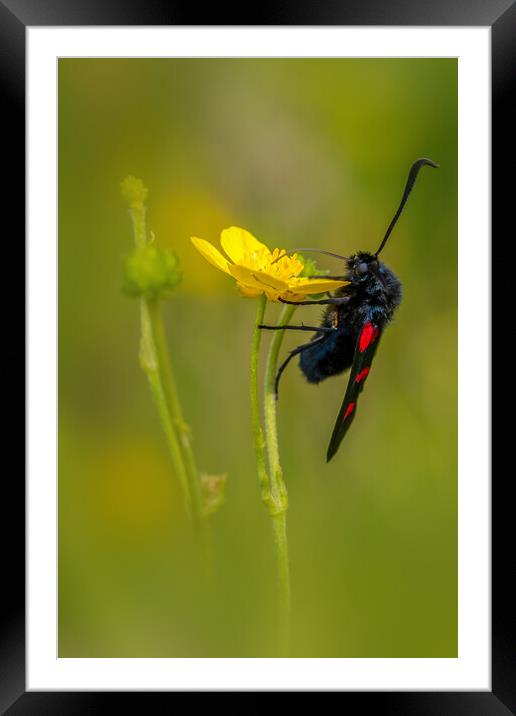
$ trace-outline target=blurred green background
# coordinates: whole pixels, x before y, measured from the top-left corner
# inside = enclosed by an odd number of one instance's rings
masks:
[[[270,519],[260,501],[251,435],[247,371],[256,301],[238,297],[233,280],[209,266],[190,244],[191,234],[217,243],[222,228],[240,224],[272,247],[314,246],[348,254],[356,249],[375,250],[397,206],[411,161],[425,155],[442,164],[439,170],[424,169],[382,258],[404,282],[404,301],[384,336],[353,427],[331,464],[325,464],[326,449],[348,376],[335,377],[317,386],[306,384],[294,363],[284,376],[279,407],[280,448],[289,494],[289,529],[293,600],[293,657],[455,657],[457,650],[457,64],[455,59],[62,59],[59,63],[59,651],[61,657],[273,657],[277,599]],[[138,362],[139,327],[138,304],[121,293],[121,262],[133,245],[130,220],[119,193],[120,182],[128,173],[141,177],[150,189],[148,222],[161,246],[176,249],[185,273],[182,285],[163,313],[185,414],[193,430],[198,465],[209,473],[227,472],[227,503],[213,519],[216,573],[212,585],[204,583],[156,410]],[[299,308],[296,317],[308,324],[319,319],[319,307]],[[283,352],[304,340],[303,334],[286,336]],[[334,271],[339,264],[323,257],[318,264]],[[267,318],[272,322],[279,306],[270,306]]]

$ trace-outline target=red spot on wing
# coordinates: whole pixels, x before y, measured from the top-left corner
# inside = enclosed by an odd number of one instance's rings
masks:
[[[358,383],[364,380],[367,376],[370,370],[370,368],[369,367],[365,367],[362,371],[358,373],[354,381]]]
[[[362,352],[366,350],[369,345],[375,341],[379,333],[379,328],[377,327],[375,328],[371,322],[365,324],[360,335],[359,342],[359,351]]]
[[[353,412],[355,405],[355,404],[356,403],[352,402],[347,406],[347,408],[344,414],[343,419],[344,420]]]

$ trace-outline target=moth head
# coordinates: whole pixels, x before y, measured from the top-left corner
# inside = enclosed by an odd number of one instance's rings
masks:
[[[371,273],[374,273],[378,266],[378,261],[374,255],[366,252],[360,252],[351,257],[349,263],[349,267],[354,277],[359,280],[364,281],[369,277]]]

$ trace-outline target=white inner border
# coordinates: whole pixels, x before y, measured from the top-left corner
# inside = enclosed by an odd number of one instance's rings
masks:
[[[28,212],[28,449],[27,508],[27,690],[320,689],[380,690],[490,690],[490,399],[489,384],[490,306],[488,278],[490,262],[490,28],[265,27],[47,28],[27,28]],[[56,352],[57,240],[56,59],[69,56],[138,57],[298,56],[337,57],[459,57],[459,568],[459,658],[310,659],[115,659],[57,658],[57,517],[56,402],[57,356]]]

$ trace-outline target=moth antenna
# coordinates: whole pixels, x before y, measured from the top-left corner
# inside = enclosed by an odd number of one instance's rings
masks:
[[[296,249],[286,250],[273,261],[272,264],[279,260],[285,256],[300,252],[314,252],[324,254],[339,259],[346,260],[349,258],[344,256],[331,252],[314,248],[294,248]]]
[[[409,196],[413,188],[418,174],[421,168],[425,165],[435,168],[439,168],[440,165],[427,158],[420,158],[414,162],[410,168],[403,194],[400,204],[393,218],[379,247],[374,256],[377,257],[384,247],[389,237],[401,214]]]

